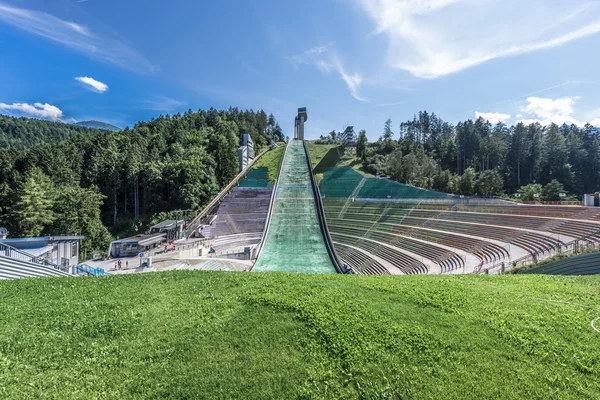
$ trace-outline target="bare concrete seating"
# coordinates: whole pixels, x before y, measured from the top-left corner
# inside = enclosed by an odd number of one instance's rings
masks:
[[[388,270],[376,261],[362,252],[347,246],[337,243],[336,248],[337,252],[343,263],[351,266],[357,272],[361,274],[373,275],[390,274]]]
[[[206,237],[214,239],[224,236],[228,236],[244,234],[262,233],[266,220],[269,208],[272,188],[252,188],[238,187],[233,190],[216,209],[213,213],[216,214],[216,218],[212,224],[202,230],[202,234]]]
[[[556,261],[539,267],[524,271],[522,273],[531,274],[541,274],[564,275],[589,275],[600,274],[600,252],[594,252],[596,253],[583,254]]]
[[[337,249],[338,244],[339,244],[357,247],[386,261],[398,268],[406,274],[420,274],[427,273],[428,269],[422,262],[403,253],[388,247],[379,245],[375,242],[368,240],[363,240],[358,237],[352,237],[341,234],[337,234],[330,229],[332,239]]]

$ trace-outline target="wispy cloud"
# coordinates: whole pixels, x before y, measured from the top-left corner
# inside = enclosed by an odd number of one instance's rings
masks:
[[[299,68],[300,65],[307,64],[313,64],[319,57],[321,55],[327,52],[334,44],[334,41],[326,44],[316,46],[307,50],[302,53],[286,57],[286,58],[294,67]]]
[[[118,38],[97,34],[87,27],[72,21],[63,20],[50,14],[38,11],[10,6],[0,3],[0,21],[55,42],[99,60],[120,66],[137,72],[148,73],[156,71],[156,67],[141,54]]]
[[[487,121],[488,121],[492,124],[495,124],[500,122],[504,122],[511,118],[511,115],[502,113],[494,112],[475,112],[475,115],[478,120],[478,118],[482,118]]]
[[[487,106],[488,107],[493,107],[498,105],[507,103],[518,100],[551,90],[568,85],[580,83],[583,83],[580,81],[567,81],[560,84],[548,87],[529,93],[504,100],[498,102]]]
[[[332,61],[329,62],[325,61],[316,61],[315,65],[324,72],[329,72],[333,70],[337,72],[342,80],[346,83],[351,95],[356,99],[365,103],[367,100],[361,97],[358,92],[359,89],[363,80],[359,73],[350,74],[346,72],[341,63],[336,57],[332,57]]]
[[[314,47],[294,56],[286,57],[289,62],[296,68],[304,64],[309,64],[314,65],[319,68],[322,72],[327,73],[331,71],[335,71],[345,83],[349,90],[351,95],[356,99],[363,102],[368,101],[359,95],[359,89],[364,80],[359,73],[347,73],[340,60],[335,53],[331,52],[331,48],[334,44],[334,41],[327,44]]]
[[[395,106],[405,104],[409,102],[408,100],[402,100],[404,101],[400,101],[388,103],[373,104],[373,107],[384,107]]]
[[[162,112],[171,112],[175,111],[180,110],[188,104],[183,101],[176,100],[165,96],[154,96],[154,98],[147,100],[141,101],[142,107],[145,109],[157,111]]]
[[[35,103],[33,105],[26,103],[14,103],[12,104],[0,103],[0,110],[4,110],[15,111],[19,112],[28,116],[52,120],[55,121],[62,119],[63,113],[58,107],[49,104]]]
[[[106,92],[108,89],[108,85],[105,84],[90,77],[77,77],[74,79],[86,85],[86,87],[90,88],[95,91],[102,93]]]
[[[571,41],[600,32],[600,4],[596,1],[582,0],[558,1],[536,0],[491,0],[483,1],[461,0],[357,0],[376,25],[375,34],[386,34],[389,40],[388,63],[394,68],[405,70],[416,76],[424,78],[435,78],[457,72],[497,58],[511,56],[559,46]]]

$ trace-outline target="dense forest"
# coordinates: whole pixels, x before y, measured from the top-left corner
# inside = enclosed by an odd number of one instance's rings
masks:
[[[46,143],[66,140],[80,133],[84,133],[103,132],[98,130],[82,126],[73,125],[57,122],[51,122],[42,120],[25,118],[16,118],[8,116],[0,115],[0,149],[7,148],[13,148],[22,149]]]
[[[4,125],[13,127],[10,136],[13,143],[35,143],[34,137],[43,144],[30,147],[0,145],[0,226],[7,227],[13,236],[80,234],[87,236],[81,250],[106,250],[113,236],[136,232],[150,221],[177,209],[199,210],[238,173],[237,150],[242,133],[250,133],[258,151],[274,141],[284,140],[282,132],[273,115],[269,116],[263,111],[243,111],[233,108],[226,111],[210,110],[163,116],[147,122],[140,122],[132,128],[114,132],[83,129],[63,124],[21,118],[1,117]]]
[[[579,127],[575,125],[558,125],[542,126],[538,123],[527,125],[520,123],[511,127],[501,123],[493,125],[481,118],[452,124],[444,121],[434,114],[423,110],[411,120],[400,123],[396,135],[391,118],[385,122],[382,134],[378,141],[369,144],[365,130],[358,134],[357,153],[363,162],[365,170],[371,173],[383,173],[400,182],[431,189],[458,194],[487,196],[519,193],[522,200],[559,200],[558,195],[563,192],[571,194],[571,198],[600,190],[600,130],[590,125]]]

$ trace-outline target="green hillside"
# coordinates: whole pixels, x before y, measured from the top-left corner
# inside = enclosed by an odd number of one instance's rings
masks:
[[[89,121],[83,121],[75,123],[73,124],[75,125],[85,127],[87,128],[100,129],[112,131],[118,131],[122,129],[112,124],[111,124],[99,121],[91,120]]]
[[[276,148],[266,153],[258,160],[254,164],[252,168],[254,170],[261,168],[267,168],[268,172],[268,178],[270,183],[274,184],[277,178],[277,175],[279,171],[279,168],[285,147],[285,142],[279,142]]]
[[[0,282],[0,393],[2,398],[208,398],[278,399],[299,398],[366,398],[370,399],[439,398],[567,399],[600,397],[600,332],[594,330],[592,321],[600,317],[600,277],[577,278],[541,276],[422,276],[408,277],[318,276],[275,273],[269,274],[171,272],[104,278],[35,279]]]

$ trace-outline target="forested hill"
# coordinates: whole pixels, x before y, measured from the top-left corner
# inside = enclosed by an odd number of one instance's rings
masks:
[[[411,120],[403,122],[395,127],[390,118],[384,123],[381,136],[377,142],[368,143],[366,132],[360,131],[357,146],[357,152],[363,163],[363,168],[370,173],[383,172],[399,182],[444,192],[480,196],[521,194],[520,200],[560,200],[559,193],[567,193],[580,200],[583,193],[592,193],[600,190],[600,131],[592,125],[581,126],[564,124],[560,126],[553,124],[543,126],[539,123],[508,125],[500,123],[494,125],[483,119],[462,121],[454,125],[443,120],[434,114],[423,110]]]
[[[74,124],[74,125],[87,128],[98,129],[102,129],[112,131],[118,131],[122,129],[118,127],[104,122],[92,120],[90,121],[81,121]]]
[[[122,236],[146,227],[148,222],[176,209],[200,209],[238,173],[237,151],[242,133],[251,133],[258,152],[273,140],[283,140],[283,135],[273,116],[261,111],[243,111],[236,109],[222,111],[210,110],[163,116],[117,132],[86,130],[67,140],[21,149],[0,148],[0,226],[5,226],[15,236],[82,234],[87,237],[81,249],[94,250],[106,250],[112,234]]]
[[[13,148],[22,149],[46,143],[60,141],[68,139],[80,133],[95,131],[86,127],[73,125],[57,122],[53,122],[35,119],[10,117],[10,116],[0,115],[0,148]]]

